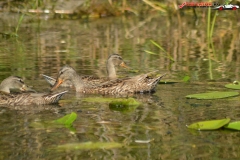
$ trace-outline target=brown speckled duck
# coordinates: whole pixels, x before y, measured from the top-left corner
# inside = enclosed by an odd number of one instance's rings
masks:
[[[126,68],[128,68],[127,66],[120,55],[116,54],[112,54],[108,57],[106,65],[108,76],[108,78],[101,78],[93,76],[86,75],[84,76],[80,76],[81,80],[88,84],[93,85],[94,85],[105,82],[109,80],[112,80],[117,79],[117,76],[115,67],[118,66]],[[42,75],[48,83],[52,86],[55,84],[56,80],[56,79],[53,78],[43,74]],[[72,82],[67,80],[60,85],[63,87],[73,87],[73,86]]]
[[[76,88],[76,92],[92,94],[126,94],[139,93],[154,92],[157,85],[160,80],[165,74],[161,76],[155,77],[156,78],[151,77],[151,74],[153,74],[157,71],[145,74],[139,75],[134,77],[119,79],[112,80],[102,83],[95,85],[91,85],[87,83],[84,82],[72,67],[68,66],[63,66],[59,72],[56,83],[54,85],[51,90],[55,90],[57,88],[63,83],[66,81],[71,81],[75,88]]]
[[[26,85],[25,85],[22,79],[22,78],[15,76],[10,76],[2,81],[0,85],[0,105],[9,105],[13,106],[22,105],[38,105],[53,104],[58,102],[62,96],[62,95],[66,93],[67,91],[62,92],[53,94],[32,93],[20,93],[14,94],[10,93],[10,89],[18,89],[22,91],[27,91],[32,90]]]

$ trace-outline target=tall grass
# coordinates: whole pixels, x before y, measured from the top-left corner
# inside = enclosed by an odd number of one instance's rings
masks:
[[[216,59],[216,56],[213,42],[212,38],[213,36],[214,28],[216,20],[216,19],[218,12],[216,9],[213,19],[211,21],[211,12],[212,10],[209,6],[208,10],[207,23],[207,40],[208,52],[209,68],[209,78],[212,79],[213,79],[212,69],[212,65],[211,52],[211,50],[213,54]]]

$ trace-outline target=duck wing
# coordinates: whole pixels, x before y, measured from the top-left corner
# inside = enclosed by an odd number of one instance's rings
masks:
[[[54,93],[47,94],[39,93],[32,93],[14,94],[1,94],[0,97],[0,105],[8,105],[12,106],[23,105],[40,105],[53,104],[57,103],[66,92],[69,92],[67,91],[62,91],[64,92]]]

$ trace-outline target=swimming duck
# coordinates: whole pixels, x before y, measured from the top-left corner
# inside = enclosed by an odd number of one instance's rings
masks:
[[[151,74],[154,74],[156,71],[145,74],[140,75],[133,77],[128,78],[118,79],[107,81],[106,82],[94,85],[90,85],[90,84],[84,82],[72,67],[68,66],[63,66],[59,72],[56,83],[53,86],[51,90],[53,91],[66,81],[71,81],[74,86],[76,90],[76,92],[92,94],[124,94],[139,93],[154,92],[157,85],[160,80],[165,74],[161,76],[155,77],[156,78],[151,77]]]
[[[86,83],[93,85],[97,84],[102,83],[109,80],[117,79],[116,71],[115,67],[118,66],[126,68],[128,68],[127,66],[120,55],[118,54],[112,54],[108,57],[106,65],[108,76],[108,78],[101,78],[93,76],[87,75],[79,77]],[[42,75],[48,83],[52,86],[55,84],[56,81],[57,80],[49,76],[42,74]],[[67,80],[60,85],[63,87],[73,87],[73,86],[72,82]]]
[[[9,105],[13,106],[22,105],[38,105],[53,104],[58,102],[62,96],[62,95],[66,93],[68,91],[64,91],[59,93],[52,94],[34,93],[20,93],[16,94],[10,93],[10,89],[18,89],[22,91],[27,91],[31,90],[28,86],[24,84],[24,82],[22,78],[17,76],[10,76],[2,81],[0,85],[0,105]]]

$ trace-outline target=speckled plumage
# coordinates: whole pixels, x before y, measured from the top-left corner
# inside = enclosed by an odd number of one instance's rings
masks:
[[[102,83],[94,85],[90,85],[86,83],[79,78],[80,77],[72,67],[68,66],[64,66],[59,72],[59,74],[57,80],[52,89],[52,90],[56,89],[59,85],[65,81],[71,81],[75,87],[77,92],[92,94],[90,93],[97,94],[124,94],[139,93],[154,92],[157,85],[160,80],[165,74],[154,78],[149,76],[157,71],[144,74],[133,77],[121,79],[112,80]]]
[[[54,104],[58,102],[62,96],[62,95],[66,93],[68,91],[66,91],[62,92],[53,94],[49,94],[31,93],[13,94],[9,94],[1,92],[0,95],[0,105],[8,105],[12,106],[25,105],[41,105]]]
[[[16,93],[14,94],[10,93],[10,89],[18,89],[22,91],[26,91],[30,90],[20,77],[12,76],[11,76],[2,81],[2,82],[0,85],[0,105],[9,105],[13,106],[22,105],[38,105],[53,104],[58,102],[62,96],[62,95],[66,93],[67,91],[62,92],[58,93],[51,94],[35,93]]]
[[[115,67],[118,66],[125,67],[125,68],[127,67],[123,60],[121,56],[117,54],[112,54],[108,57],[106,65],[108,76],[107,78],[101,77],[103,78],[101,78],[94,76],[88,75],[80,76],[78,77],[82,79],[81,80],[90,85],[94,85],[106,82],[107,81],[117,79],[116,71]],[[42,75],[48,83],[52,86],[55,84],[56,81],[57,80],[49,76],[42,74]],[[60,85],[63,87],[73,87],[73,86],[72,82],[67,80]]]

